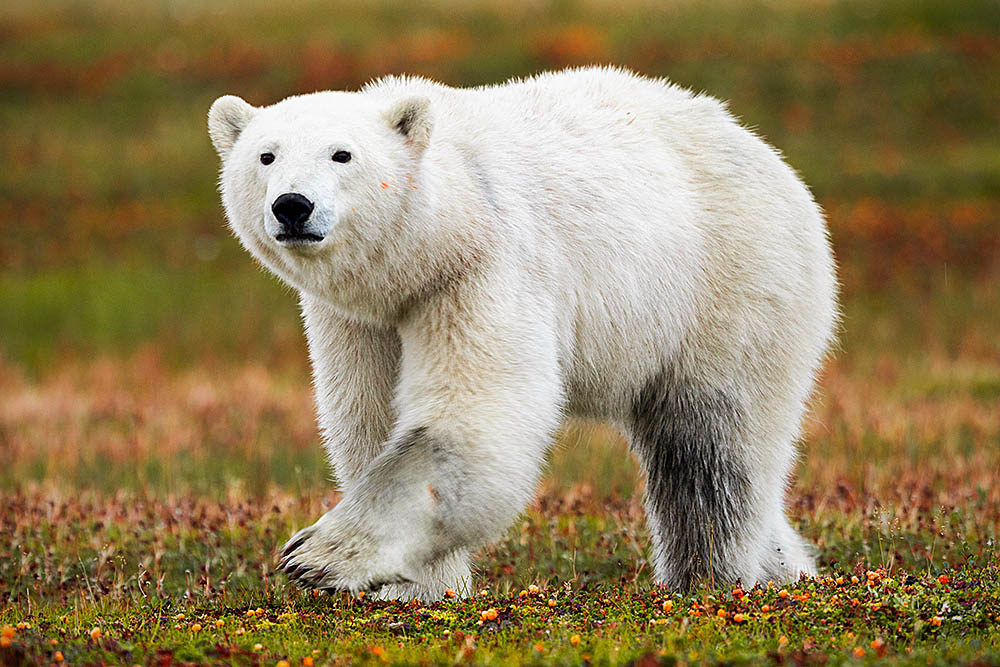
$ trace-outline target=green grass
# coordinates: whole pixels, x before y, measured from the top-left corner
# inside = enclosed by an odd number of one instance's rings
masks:
[[[0,652],[8,663],[23,655],[48,662],[57,649],[71,662],[156,663],[169,653],[176,661],[212,662],[229,657],[241,665],[311,656],[319,664],[349,660],[451,663],[458,659],[480,663],[537,662],[620,664],[644,656],[661,661],[755,661],[764,656],[796,660],[849,661],[858,647],[871,656],[883,653],[903,664],[996,659],[1000,646],[995,630],[1000,608],[998,559],[967,557],[955,563],[899,563],[888,569],[858,565],[827,569],[821,578],[783,587],[764,586],[745,591],[701,589],[683,596],[653,586],[643,559],[645,536],[627,505],[602,518],[565,512],[551,517],[534,510],[499,544],[484,554],[477,588],[440,603],[377,602],[340,595],[318,597],[289,587],[260,556],[273,548],[275,535],[287,535],[305,518],[302,504],[286,495],[240,504],[160,503],[150,498],[126,496],[97,507],[85,496],[80,504],[46,509],[25,498],[18,499],[33,518],[31,526],[4,523],[21,555],[3,561],[0,571],[14,592],[0,616],[2,625],[29,624],[16,633],[17,644]],[[81,519],[97,508],[93,521],[66,522],[79,511]],[[871,529],[856,539],[874,543],[878,537]],[[939,556],[956,550],[941,545]]]
[[[68,357],[105,353],[128,355],[151,343],[177,365],[210,358],[218,362],[252,359],[275,362],[287,358],[305,358],[295,294],[248,262],[228,273],[201,266],[173,269],[156,264],[138,265],[97,265],[63,268],[30,274],[12,273],[0,274],[0,331],[4,332],[2,354],[33,372],[55,367]]]
[[[274,663],[284,658],[294,664],[309,655],[318,664],[348,661],[451,664],[456,661],[495,664],[511,662],[574,664],[617,664],[644,659],[660,665],[691,661],[751,663],[766,655],[774,660],[814,660],[819,651],[834,664],[852,661],[858,648],[870,657],[887,656],[900,664],[954,664],[998,648],[988,629],[999,607],[995,570],[963,570],[952,573],[952,586],[939,584],[935,579],[905,575],[841,587],[830,581],[789,587],[783,599],[776,589],[754,590],[734,601],[729,592],[675,597],[657,589],[627,590],[611,587],[586,589],[546,588],[524,597],[489,594],[440,603],[414,605],[239,592],[207,605],[177,605],[143,602],[118,605],[93,605],[81,613],[78,607],[52,607],[18,635],[19,647],[50,660],[57,649],[72,663],[81,660],[114,663],[157,662],[170,655],[176,661],[210,663],[227,659],[239,664]],[[960,631],[952,616],[941,617],[939,604],[962,610]],[[801,617],[823,617],[825,627],[817,629]],[[662,610],[666,600],[674,607],[669,613]],[[162,648],[152,653],[147,639]],[[248,610],[263,610],[249,619]],[[91,638],[96,627],[102,636]]]

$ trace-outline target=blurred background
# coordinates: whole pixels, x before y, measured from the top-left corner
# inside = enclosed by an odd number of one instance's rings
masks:
[[[394,2],[131,0],[5,0],[0,12],[0,495],[131,492],[202,497],[326,496],[329,475],[315,429],[306,350],[293,294],[256,267],[226,229],[216,189],[218,163],[204,126],[209,103],[226,92],[266,105],[294,93],[359,86],[383,74],[409,72],[465,87],[572,65],[615,63],[723,98],[743,121],[784,152],[827,212],[843,285],[844,324],[839,348],[821,381],[790,503],[810,538],[824,544],[824,518],[836,509],[868,522],[879,507],[963,508],[962,534],[996,537],[1000,435],[1000,5],[994,0],[858,0],[671,2],[580,0]],[[614,432],[597,424],[566,429],[546,477],[542,498],[634,498],[639,474]],[[844,539],[847,522],[829,540]]]

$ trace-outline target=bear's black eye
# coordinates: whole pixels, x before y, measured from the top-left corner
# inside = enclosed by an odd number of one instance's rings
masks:
[[[274,162],[275,158],[274,154],[269,152],[265,152],[260,155],[260,162],[264,165],[268,165]]]
[[[339,163],[346,163],[350,161],[352,156],[350,152],[341,150],[334,153],[332,157],[332,160]]]

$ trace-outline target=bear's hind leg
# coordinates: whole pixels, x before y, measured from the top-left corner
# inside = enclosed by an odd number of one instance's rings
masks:
[[[801,574],[816,576],[816,569],[811,546],[792,527],[778,506],[773,522],[772,536],[762,563],[761,581],[787,582],[797,580]]]
[[[700,583],[718,586],[740,581],[747,586],[787,569],[811,572],[812,567],[803,542],[788,525],[781,509],[782,484],[773,489],[753,471],[756,467],[773,463],[761,460],[762,452],[749,447],[746,409],[739,394],[705,386],[671,371],[664,371],[652,379],[639,393],[632,408],[631,442],[647,477],[646,512],[652,538],[654,568],[658,580],[674,589],[687,589]],[[776,556],[786,543],[791,545],[787,559]],[[774,461],[774,467],[781,468],[781,462]],[[794,578],[788,573],[780,579]]]

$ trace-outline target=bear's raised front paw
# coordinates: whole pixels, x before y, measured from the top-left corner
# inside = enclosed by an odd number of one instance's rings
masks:
[[[335,522],[325,516],[311,526],[301,530],[292,537],[283,548],[280,557],[279,566],[291,580],[304,589],[317,589],[329,591],[370,592],[377,591],[387,584],[407,584],[413,581],[379,558],[374,540],[369,536],[356,534],[346,535],[335,529]]]

